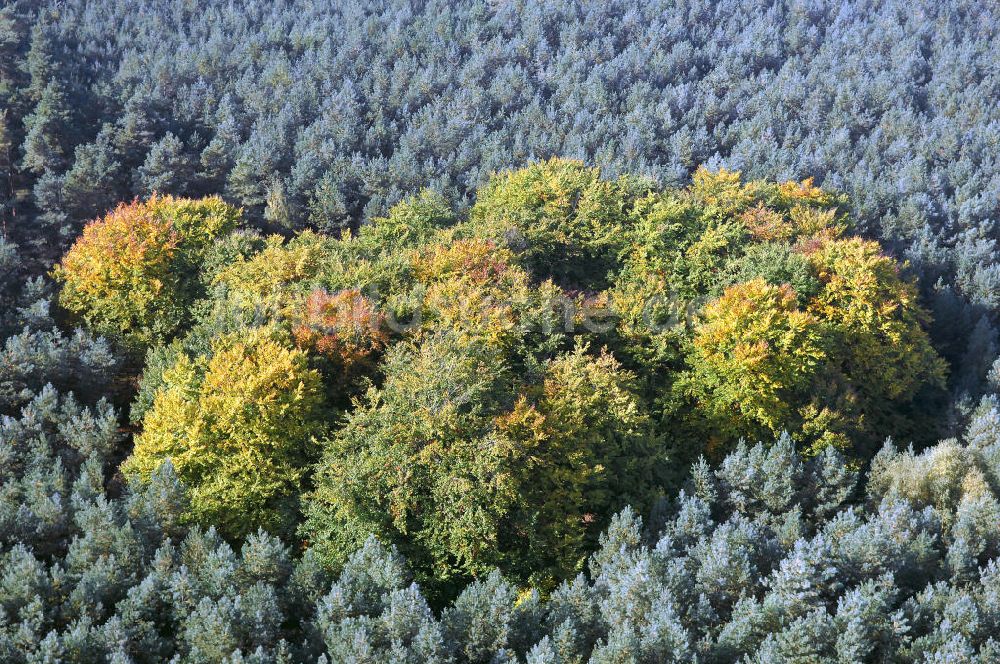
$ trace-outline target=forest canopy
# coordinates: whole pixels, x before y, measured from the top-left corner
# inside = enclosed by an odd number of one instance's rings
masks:
[[[56,612],[28,625],[32,605],[22,593],[4,600],[20,631],[4,635],[5,653],[27,652],[26,634],[50,634],[35,650],[87,661],[101,652],[157,661],[174,653],[201,662],[244,651],[266,661],[327,656],[350,661],[368,651],[393,661],[484,661],[497,650],[533,661],[610,661],[627,655],[655,660],[810,652],[911,654],[957,647],[991,649],[991,639],[971,633],[962,646],[931,629],[920,579],[935,578],[953,593],[975,603],[993,578],[972,573],[1000,547],[977,524],[999,509],[990,487],[997,406],[985,401],[963,444],[947,440],[919,455],[879,446],[877,434],[921,413],[932,423],[949,373],[926,332],[932,321],[905,266],[854,232],[842,198],[806,182],[744,181],[738,172],[699,170],[685,189],[664,188],[632,175],[609,180],[579,161],[554,159],[496,175],[466,214],[428,190],[338,239],[306,231],[287,239],[246,230],[241,211],[214,199],[140,199],[91,222],[54,270],[63,311],[145,364],[130,414],[139,431],[120,469],[125,487],[105,488],[119,448],[115,409],[106,399],[88,406],[47,386],[24,388],[20,418],[4,420],[16,472],[6,480],[19,528],[10,531],[9,573]],[[869,606],[898,607],[897,619],[926,625],[912,641],[890,623],[834,635]],[[659,570],[642,582],[645,608],[617,607],[637,566]],[[884,540],[892,528],[910,528],[898,551],[871,552],[860,542]],[[72,501],[43,509],[37,482],[71,491]],[[76,571],[67,596],[49,579],[62,564]],[[817,596],[787,595],[798,584],[819,584]],[[167,319],[149,293],[176,304]],[[870,459],[867,493],[860,492],[859,470]],[[825,591],[835,577],[854,590]]]
[[[917,287],[875,242],[851,235],[841,199],[806,182],[743,182],[738,172],[699,170],[687,189],[664,189],[636,176],[604,179],[599,170],[571,160],[554,159],[496,175],[465,216],[429,191],[403,202],[355,233],[333,238],[306,232],[286,240],[233,230],[238,211],[214,200],[148,198],[89,224],[55,270],[65,309],[128,348],[143,340],[148,364],[132,414],[140,430],[121,472],[132,481],[148,482],[166,461],[188,489],[188,520],[233,538],[263,529],[288,537],[297,529],[317,558],[337,570],[371,537],[396,546],[430,596],[453,597],[464,584],[499,567],[508,577],[547,593],[582,570],[609,518],[628,505],[645,514],[700,455],[718,460],[744,440],[769,440],[786,432],[805,458],[836,450],[849,463],[862,465],[881,444],[877,436],[903,419],[933,421],[936,396],[946,387],[947,365],[931,345]],[[125,308],[127,304],[169,319],[174,332]],[[148,294],[162,292],[181,309],[149,305]],[[782,259],[758,263],[761,251]]]
[[[440,662],[447,663],[991,661],[1000,659],[1000,425],[998,72],[1000,22],[990,5],[967,0],[822,3],[770,0],[262,2],[8,0],[0,9],[0,662]]]

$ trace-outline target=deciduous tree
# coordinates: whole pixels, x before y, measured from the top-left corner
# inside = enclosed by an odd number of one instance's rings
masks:
[[[314,459],[314,438],[323,430],[319,411],[323,400],[319,373],[309,368],[305,354],[289,346],[273,328],[261,328],[215,339],[210,356],[190,357],[182,353],[163,374],[162,383],[142,421],[142,431],[136,438],[134,451],[122,468],[125,474],[147,480],[164,461],[170,460],[179,477],[190,487],[190,517],[197,522],[214,526],[229,537],[241,537],[260,528],[289,535],[296,521],[298,497],[304,486],[309,463]]]

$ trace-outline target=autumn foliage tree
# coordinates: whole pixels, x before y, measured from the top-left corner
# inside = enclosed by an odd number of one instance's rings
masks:
[[[471,228],[477,233],[511,249],[518,257],[518,262],[540,278],[550,277],[559,282],[588,287],[604,283],[608,271],[613,268],[624,237],[622,232],[629,222],[629,211],[636,198],[650,188],[651,184],[639,178],[625,177],[612,181],[601,178],[599,169],[587,167],[580,161],[553,158],[516,170],[495,174],[480,192],[470,215]]]
[[[882,252],[878,244],[848,236],[849,221],[840,209],[843,199],[814,186],[811,180],[781,183],[744,182],[738,172],[698,170],[687,190],[656,192],[636,202],[609,300],[618,317],[619,353],[641,369],[651,401],[665,420],[675,422],[675,449],[685,456],[697,439],[725,450],[741,438],[758,439],[789,431],[809,454],[832,445],[863,457],[894,416],[896,427],[918,397],[943,387],[945,366],[929,343],[928,318],[900,264]]]
[[[189,318],[189,307],[203,291],[199,278],[200,264],[213,241],[235,228],[241,213],[217,197],[194,200],[155,195],[148,200],[121,205],[104,217],[89,224],[55,270],[54,275],[63,286],[59,300],[61,305],[96,331],[113,336],[140,347],[168,338],[180,329]]]
[[[729,441],[741,436],[759,437],[791,429],[813,453],[827,445],[850,448],[858,455],[890,421],[891,414],[912,400],[922,387],[943,385],[946,368],[930,344],[925,328],[927,315],[917,301],[915,287],[900,277],[898,265],[882,253],[876,243],[855,239],[825,239],[802,244],[792,252],[810,268],[798,275],[799,291],[790,284],[772,285],[760,277],[729,287],[722,296],[706,305],[695,331],[690,359],[691,369],[678,385],[696,395],[698,410],[716,419],[716,435],[726,430]],[[781,283],[781,261],[774,261],[767,269],[780,271],[771,280]]]
[[[378,309],[376,304],[357,289],[349,289],[331,294],[319,289],[309,294],[300,305],[293,310],[292,335],[297,345],[313,352],[330,361],[333,365],[332,369],[342,381],[349,382],[372,371],[389,341],[389,331],[386,326],[385,317]]]
[[[625,504],[645,510],[680,481],[701,454],[717,460],[746,440],[781,440],[812,460],[840,454],[861,465],[881,437],[932,410],[946,372],[926,333],[929,320],[904,267],[873,242],[852,237],[843,199],[805,181],[778,183],[744,180],[738,171],[698,169],[689,187],[665,190],[633,175],[610,180],[577,161],[553,159],[495,175],[465,215],[454,212],[440,195],[425,190],[355,231],[331,237],[307,231],[290,238],[231,232],[236,212],[217,200],[154,199],[119,209],[87,230],[58,268],[64,305],[96,329],[113,330],[151,348],[131,415],[141,430],[123,471],[143,483],[168,459],[191,491],[187,518],[237,538],[259,527],[307,541],[326,566],[338,568],[373,537],[405,554],[422,586],[441,600],[498,566],[515,581],[548,590],[581,571],[602,527]]]
[[[901,277],[899,264],[885,254],[876,242],[855,238],[823,241],[816,249],[805,252],[822,287],[807,308],[829,324],[836,338],[837,352],[842,358],[842,371],[850,376],[859,391],[871,400],[879,398],[894,401],[908,400],[927,382],[942,384],[947,367],[931,345],[925,330],[930,316],[919,302],[915,285]]]
[[[422,580],[441,591],[499,565],[521,578],[549,587],[555,580],[578,571],[600,527],[615,506],[630,500],[643,503],[654,494],[658,448],[651,440],[649,422],[632,390],[631,379],[610,356],[590,357],[582,348],[549,362],[541,382],[524,381],[505,368],[502,354],[482,341],[440,331],[418,345],[395,345],[386,359],[386,384],[370,391],[349,416],[345,427],[326,442],[303,532],[319,552],[338,565],[372,533],[395,543],[406,555]]]
[[[134,451],[122,468],[126,475],[148,480],[163,462],[170,460],[179,478],[190,487],[190,519],[214,526],[228,536],[240,537],[261,527],[277,533],[290,533],[297,518],[297,504],[315,448],[313,438],[323,430],[320,410],[323,400],[319,373],[309,368],[305,353],[290,346],[274,328],[261,328],[215,339],[210,356],[191,357],[182,353],[163,375],[162,384],[142,422],[143,430],[136,438]]]
[[[827,356],[827,343],[821,323],[814,315],[798,309],[794,290],[788,285],[776,286],[756,279],[728,288],[722,296],[705,307],[693,343],[691,385],[698,400],[698,408],[717,424],[721,433],[730,440],[745,435],[756,439],[769,434],[777,434],[794,423],[796,401],[808,391]]]

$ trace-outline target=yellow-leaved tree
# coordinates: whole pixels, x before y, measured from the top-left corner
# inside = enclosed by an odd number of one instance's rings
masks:
[[[213,524],[230,537],[240,537],[261,527],[286,535],[296,521],[298,496],[315,449],[313,439],[321,430],[322,391],[319,373],[309,368],[305,353],[291,346],[275,328],[258,328],[216,338],[210,355],[192,358],[183,353],[164,373],[162,383],[142,421],[143,431],[136,437],[134,451],[122,466],[124,474],[144,481],[168,458],[190,491],[192,518],[200,523]]]
[[[947,369],[946,365],[933,348],[923,327],[930,321],[927,312],[920,306],[916,286],[900,277],[898,263],[884,254],[878,243],[854,237],[845,239],[825,241],[808,254],[821,284],[820,292],[809,305],[810,312],[827,322],[835,332],[843,371],[856,381],[859,390],[873,398],[895,401],[908,400],[925,383],[942,384]]]
[[[599,169],[586,167],[581,161],[553,158],[521,169],[495,174],[478,194],[477,202],[471,211],[467,230],[511,249],[517,255],[517,261],[538,278],[550,277],[559,282],[585,287],[602,284],[622,247],[623,233],[629,222],[629,211],[637,198],[649,191],[651,183],[640,178],[627,176],[611,181],[601,178]]]
[[[827,340],[823,325],[813,314],[798,310],[796,292],[788,285],[774,286],[759,278],[729,287],[721,297],[707,305],[693,341],[693,350],[689,357],[692,368],[687,380],[681,383],[695,396],[699,410],[713,421],[718,432],[731,439],[744,435],[755,435],[761,438],[778,433],[797,419],[796,406],[802,393],[806,392],[827,359]]]
[[[863,456],[884,431],[900,431],[900,421],[921,389],[943,387],[947,366],[931,345],[925,326],[929,317],[919,304],[915,286],[901,277],[899,263],[882,253],[879,244],[858,238],[837,239],[821,235],[802,242],[784,260],[798,254],[807,263],[792,269],[742,270],[795,281],[798,289],[787,283],[776,285],[760,277],[733,285],[703,309],[687,356],[691,368],[676,385],[694,399],[698,418],[709,416],[711,435],[731,442],[740,436],[763,437],[789,430],[812,454],[831,444]],[[773,250],[761,256],[776,260],[782,255]],[[804,266],[812,273],[795,275]]]

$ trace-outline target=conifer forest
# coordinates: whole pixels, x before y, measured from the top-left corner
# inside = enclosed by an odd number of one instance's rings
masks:
[[[457,664],[1000,663],[1000,4],[979,0],[0,0],[0,663]]]

